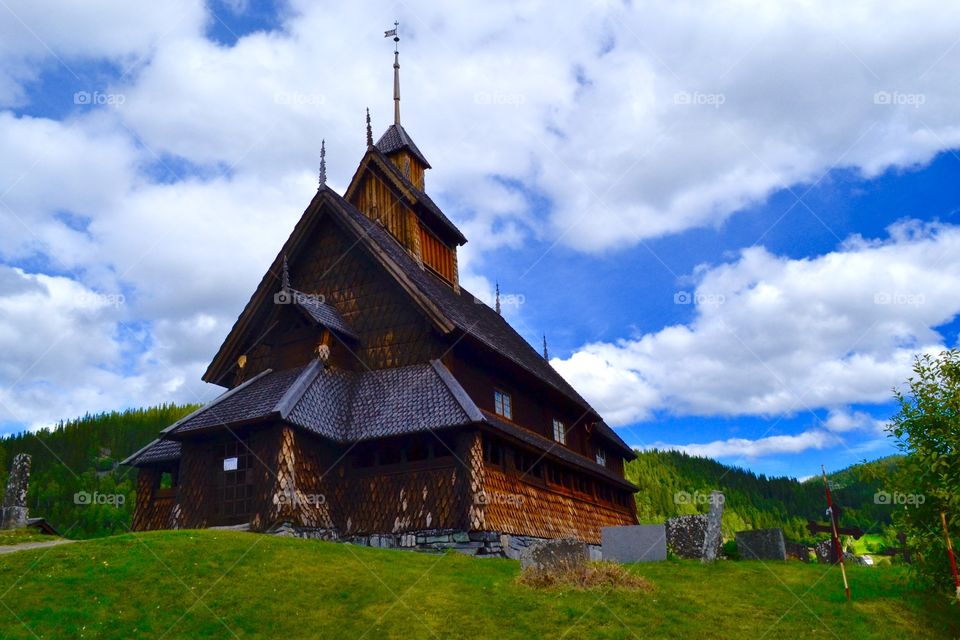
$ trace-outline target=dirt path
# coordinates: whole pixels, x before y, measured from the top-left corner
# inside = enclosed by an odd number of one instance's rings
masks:
[[[49,547],[76,542],[74,540],[64,539],[42,542],[32,542],[13,545],[0,545],[0,555],[18,551]]]

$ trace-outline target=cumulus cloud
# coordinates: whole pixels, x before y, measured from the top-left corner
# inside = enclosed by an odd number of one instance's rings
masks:
[[[837,435],[821,430],[810,430],[794,435],[779,435],[763,437],[755,440],[739,438],[734,438],[706,443],[681,445],[657,443],[648,448],[682,451],[690,455],[713,458],[728,458],[733,457],[751,459],[773,455],[786,454],[796,454],[811,449],[820,450],[843,442]]]
[[[960,142],[951,107],[960,97],[955,79],[960,47],[953,47],[960,10],[932,2],[862,11],[825,2],[792,9],[751,4],[587,3],[558,10],[551,2],[494,2],[479,13],[419,0],[401,5],[403,122],[436,168],[427,177],[428,190],[473,240],[460,255],[464,281],[489,298],[484,255],[497,247],[518,247],[533,239],[591,252],[630,248],[645,239],[721,223],[741,207],[843,165],[870,177],[889,167],[913,166]],[[394,15],[392,2],[321,4],[297,0],[284,6],[276,30],[251,32],[227,47],[204,36],[216,8],[196,0],[177,0],[146,8],[112,0],[90,4],[5,2],[0,23],[0,107],[27,107],[43,73],[56,68],[83,90],[122,97],[122,105],[73,104],[73,95],[43,95],[66,104],[68,115],[58,120],[0,111],[0,261],[43,265],[58,280],[46,282],[33,269],[20,274],[43,303],[58,287],[126,294],[122,325],[102,315],[87,329],[98,349],[76,348],[72,369],[91,384],[34,399],[53,417],[149,399],[137,389],[162,389],[186,400],[207,392],[196,379],[313,192],[321,138],[327,139],[330,184],[343,191],[363,150],[363,108],[372,107],[377,134],[390,120],[391,55],[369,15]],[[625,424],[668,406],[687,413],[760,414],[877,400],[900,378],[913,352],[940,344],[931,327],[956,312],[952,257],[946,257],[923,305],[873,305],[862,296],[909,294],[937,270],[930,258],[954,233],[923,232],[876,246],[856,238],[829,258],[790,262],[758,248],[745,251],[735,263],[705,269],[697,291],[727,294],[725,305],[699,304],[695,321],[617,343],[589,345],[558,364],[615,423]],[[23,314],[4,319],[9,332],[34,330]],[[70,326],[78,312],[57,304],[59,327]],[[888,255],[899,267],[891,276],[881,265]],[[11,385],[20,377],[10,367],[0,384]],[[0,303],[13,305],[25,293],[8,293]],[[36,373],[27,358],[9,366]],[[93,381],[113,390],[97,397]],[[27,407],[6,392],[6,403]],[[860,293],[853,299],[836,282]]]
[[[935,328],[960,314],[960,227],[903,222],[891,228],[888,240],[869,242],[853,237],[838,250],[816,258],[786,259],[758,247],[743,250],[734,262],[698,269],[696,287],[689,302],[696,305],[693,321],[617,342],[588,344],[567,359],[553,359],[552,364],[617,424],[627,424],[659,411],[697,415],[764,416],[890,400],[891,389],[908,377],[914,353],[939,351],[944,345]],[[833,413],[824,426],[834,432],[848,431],[866,424],[867,416]]]

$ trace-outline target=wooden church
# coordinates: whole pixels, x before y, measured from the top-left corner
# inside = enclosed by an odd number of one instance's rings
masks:
[[[635,486],[624,479],[624,462],[636,456],[588,403],[499,314],[459,285],[457,250],[467,239],[426,193],[425,172],[431,165],[400,123],[399,62],[394,52],[394,122],[374,145],[367,113],[367,149],[343,197],[326,186],[322,150],[320,187],[202,377],[228,391],[161,432],[158,438],[123,462],[139,470],[134,530],[246,525],[255,531],[275,531],[382,546],[450,546],[473,553],[507,553],[505,539],[573,537],[597,545],[602,526],[636,524]]]

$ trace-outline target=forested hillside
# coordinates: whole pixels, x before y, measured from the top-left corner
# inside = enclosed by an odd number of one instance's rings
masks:
[[[196,408],[192,406],[163,405],[157,407],[89,415],[34,432],[17,434],[0,440],[0,478],[5,486],[10,464],[14,455],[24,452],[31,454],[33,462],[28,495],[28,505],[32,516],[46,517],[64,536],[72,538],[87,538],[128,531],[134,504],[136,470],[128,467],[119,467],[118,463],[156,437],[159,431]],[[74,496],[85,491],[91,498],[87,503]],[[95,492],[99,496],[108,496],[101,504],[92,499]]]
[[[45,517],[69,538],[87,538],[127,531],[133,512],[136,469],[118,466],[119,462],[154,438],[159,431],[197,407],[191,406],[165,405],[157,407],[84,416],[46,429],[0,439],[0,479],[4,484],[14,454],[25,451],[34,457],[28,500],[32,515]],[[822,483],[818,477],[804,483],[789,478],[768,478],[742,469],[728,467],[710,459],[693,457],[677,451],[644,451],[626,467],[627,477],[642,489],[636,494],[640,522],[659,523],[672,516],[706,511],[709,492],[717,488],[725,493],[724,535],[731,536],[737,531],[748,528],[783,527],[791,540],[812,540],[805,528],[808,519],[823,520],[824,502]],[[832,475],[836,500],[845,507],[844,523],[875,531],[889,523],[890,506],[874,504],[873,497],[880,483],[861,480],[862,464]],[[123,498],[103,503],[76,501],[74,495],[80,492]],[[881,471],[896,462],[896,457],[869,463]]]
[[[792,478],[770,478],[739,468],[729,467],[711,459],[691,456],[680,452],[650,450],[638,453],[638,458],[626,465],[627,478],[642,488],[637,494],[638,514],[641,522],[659,523],[672,516],[706,512],[710,508],[707,499],[711,490],[722,490],[725,496],[724,535],[730,537],[738,530],[773,527],[783,528],[788,538],[797,541],[813,541],[805,526],[810,519],[826,522],[824,514],[826,507],[822,480],[818,476],[802,483]],[[843,524],[876,533],[889,524],[892,511],[889,505],[874,504],[874,495],[881,487],[880,480],[865,480],[863,472],[869,468],[882,471],[896,464],[897,456],[863,464],[829,475],[835,501],[843,507]]]

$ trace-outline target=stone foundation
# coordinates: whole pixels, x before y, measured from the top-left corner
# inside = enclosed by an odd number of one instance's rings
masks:
[[[450,550],[467,555],[482,557],[503,557],[518,560],[525,549],[533,544],[548,539],[525,536],[519,536],[489,531],[476,531],[470,532],[448,529],[426,530],[396,534],[380,534],[341,536],[336,529],[315,529],[293,526],[287,522],[270,529],[267,533],[274,535],[339,542],[378,548],[402,549],[436,553]],[[587,545],[590,561],[596,561],[602,558],[600,545]]]

